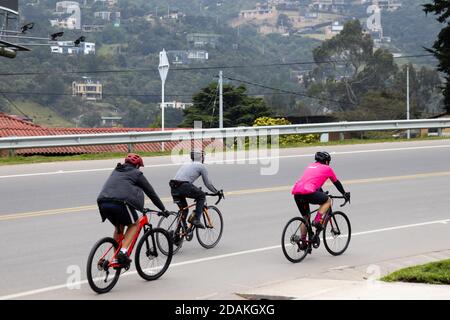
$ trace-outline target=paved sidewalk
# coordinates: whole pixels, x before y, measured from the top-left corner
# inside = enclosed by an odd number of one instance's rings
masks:
[[[381,261],[370,265],[358,266],[346,266],[329,269],[327,272],[315,275],[311,278],[301,278],[255,288],[235,294],[247,299],[287,299],[310,300],[322,299],[365,300],[420,300],[424,299],[431,300],[450,300],[450,285],[435,285],[408,283],[388,283],[377,280],[394,271],[407,267],[450,258],[450,250],[434,252],[410,257],[405,257],[387,261]]]

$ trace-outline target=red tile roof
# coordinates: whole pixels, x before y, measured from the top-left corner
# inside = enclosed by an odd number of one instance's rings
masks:
[[[0,112],[0,137],[23,136],[67,135],[72,134],[114,133],[127,132],[142,132],[159,131],[159,128],[51,128],[43,127]],[[97,145],[95,146],[65,147],[47,148],[23,149],[16,150],[16,154],[26,155],[39,154],[70,154],[93,153],[118,152],[122,152],[126,153],[128,149],[127,145]],[[134,151],[154,152],[161,150],[161,143],[144,143],[134,145]],[[165,142],[166,150],[170,150],[176,146],[179,142]],[[168,128],[165,130],[177,130],[174,128]]]

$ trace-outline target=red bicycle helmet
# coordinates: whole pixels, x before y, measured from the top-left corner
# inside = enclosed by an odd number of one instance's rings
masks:
[[[130,154],[129,153],[125,159],[125,163],[129,163],[135,166],[142,167],[144,167],[143,159],[137,154],[131,153]]]

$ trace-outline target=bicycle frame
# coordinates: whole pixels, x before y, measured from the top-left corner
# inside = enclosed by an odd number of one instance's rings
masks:
[[[183,211],[188,210],[193,207],[197,205],[194,203],[190,205],[179,210],[177,214],[177,225],[175,230],[183,229],[181,236],[185,237],[188,233],[188,231],[193,231],[195,227],[190,223],[188,221],[189,225],[185,228],[184,222],[186,222],[186,217],[183,217]],[[209,228],[213,228],[213,225],[210,218],[207,207],[205,205],[203,212],[206,217],[208,225],[206,226]]]
[[[151,230],[152,227],[149,221],[147,214],[145,214],[139,219],[138,224],[138,229],[135,234],[128,250],[127,253],[128,256],[131,256],[132,252],[141,232],[142,228],[146,233],[147,229],[147,225]],[[121,265],[117,263],[115,263],[111,262],[115,260],[117,255],[122,247],[122,243],[124,239],[124,234],[120,234],[118,241],[118,247],[111,259],[109,263],[108,267],[113,268],[117,267],[121,267]],[[113,247],[112,247],[99,259],[101,260],[105,259],[104,258],[110,251]]]
[[[306,220],[307,224],[306,226],[307,228],[308,238],[306,242],[308,245],[313,244],[314,240],[313,242],[314,237],[318,237],[320,234],[322,230],[316,230],[316,234],[312,228],[311,219],[311,215],[316,212],[318,212],[319,208],[317,210],[311,211]],[[326,214],[324,214],[324,218],[323,225],[329,220],[330,220],[330,224],[332,228],[334,228],[333,224],[333,220],[331,219],[333,216],[333,209],[334,199],[339,197],[330,196],[331,202],[330,208],[328,210]]]

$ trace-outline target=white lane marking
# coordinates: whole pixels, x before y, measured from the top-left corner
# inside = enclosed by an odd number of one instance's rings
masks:
[[[365,150],[345,151],[339,151],[329,152],[333,155],[343,155],[350,154],[369,153],[378,152],[405,151],[426,149],[445,148],[450,148],[450,145],[437,145],[433,146],[408,147],[398,148],[374,149]],[[61,170],[54,172],[48,172],[34,173],[22,174],[8,175],[0,176],[0,179],[12,178],[27,177],[47,175],[69,174],[82,173],[97,172],[106,171],[110,171],[113,169],[111,168],[86,169],[78,170],[71,170],[65,171]],[[214,161],[205,161],[206,164],[222,164],[239,162],[246,161],[266,160],[279,159],[297,158],[306,157],[310,157],[315,154],[302,154],[300,155],[292,155],[278,156],[266,157],[244,158],[230,159]],[[149,165],[143,168],[152,168],[161,167],[178,166],[182,164],[182,162],[177,163],[172,163]]]
[[[177,263],[171,264],[169,268],[178,267],[186,265],[194,264],[237,256],[266,251],[281,248],[281,245],[275,245],[262,248],[247,250],[226,254],[219,255],[210,257],[191,260]],[[388,231],[404,229],[430,225],[435,224],[440,224],[450,222],[450,219],[445,219],[443,220],[438,220],[420,223],[398,226],[383,228],[360,232],[352,234],[352,237]],[[59,285],[28,291],[18,293],[4,296],[0,296],[0,300],[4,300],[20,298],[26,296],[67,288],[68,288],[68,284]],[[75,283],[70,283],[70,287],[76,287],[79,285],[87,284],[88,280],[83,280]],[[123,277],[137,274],[137,271],[130,271],[120,275]]]

